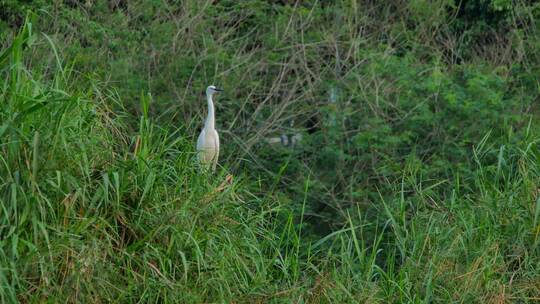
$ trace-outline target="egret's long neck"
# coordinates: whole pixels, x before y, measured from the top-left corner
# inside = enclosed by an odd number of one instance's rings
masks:
[[[205,124],[205,129],[214,130],[215,128],[215,119],[214,106],[212,98],[212,94],[208,94],[207,97],[208,109],[208,113]]]

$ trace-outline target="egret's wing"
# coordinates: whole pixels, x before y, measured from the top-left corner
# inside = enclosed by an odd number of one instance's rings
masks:
[[[216,169],[219,156],[220,145],[219,141],[219,137],[218,132],[214,130],[214,138],[215,144],[214,142],[215,149],[215,153],[213,159],[213,171],[217,170]]]
[[[203,149],[204,137],[205,137],[204,134],[205,133],[204,128],[199,135],[198,139],[197,140],[196,150],[199,151]]]
[[[199,165],[205,165],[203,164],[207,162],[206,160],[206,157],[204,149],[206,134],[205,130],[203,129],[200,134],[197,140],[196,153],[196,158]]]

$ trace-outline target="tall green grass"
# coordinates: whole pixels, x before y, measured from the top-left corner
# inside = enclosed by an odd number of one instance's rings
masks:
[[[398,162],[390,157],[399,149],[392,128],[365,140],[376,140],[368,151],[384,151],[381,170],[390,168],[393,175],[381,175],[369,195],[350,196],[352,204],[341,209],[333,230],[324,235],[310,233],[308,222],[317,223],[308,201],[321,193],[321,184],[309,173],[296,185],[299,196],[290,196],[283,188],[286,170],[302,168],[291,156],[279,173],[256,180],[253,174],[236,169],[232,178],[226,161],[216,176],[199,173],[193,163],[193,144],[187,126],[159,123],[153,112],[155,101],[151,95],[143,92],[137,100],[137,111],[125,107],[129,102],[109,83],[103,83],[99,75],[78,71],[62,56],[52,38],[33,31],[33,22],[27,22],[0,55],[0,206],[0,303],[69,302],[73,303],[130,302],[191,303],[212,302],[269,303],[437,303],[510,302],[533,303],[540,299],[540,196],[539,138],[534,113],[518,116],[529,123],[515,129],[515,123],[502,123],[490,131],[492,121],[512,119],[489,111],[479,113],[493,120],[467,129],[467,140],[479,139],[461,146],[463,168],[443,167],[452,174],[435,174],[428,170],[434,166],[412,152]],[[391,70],[411,99],[422,96],[425,84],[411,80],[417,73],[404,73],[411,65],[387,56],[388,62],[375,62],[369,68]],[[481,90],[493,82],[480,71],[470,77],[470,86],[460,86],[459,79],[446,84],[468,97],[474,96],[504,104],[496,93],[511,90]],[[402,95],[367,95],[371,105],[380,105],[375,112],[385,119],[411,105]],[[32,56],[36,47],[50,56],[46,66],[35,65]],[[381,87],[390,76],[379,72],[371,80]],[[424,116],[420,115],[405,127],[422,129]],[[338,115],[357,115],[352,106]],[[368,121],[384,126],[387,121]],[[334,141],[336,146],[353,144]],[[331,142],[340,134],[329,134]],[[443,143],[431,149],[444,149]]]

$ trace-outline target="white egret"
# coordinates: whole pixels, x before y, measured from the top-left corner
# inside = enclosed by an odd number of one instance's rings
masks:
[[[209,85],[206,90],[206,94],[208,106],[208,112],[204,126],[198,138],[196,149],[199,163],[207,167],[211,166],[213,171],[215,171],[219,155],[219,135],[215,128],[215,114],[212,96],[217,92],[224,91],[212,85]]]
[[[278,137],[270,137],[265,139],[268,144],[281,144],[282,146],[289,147],[294,147],[299,145],[302,140],[303,136],[299,133],[294,133],[296,134],[286,135],[288,134],[283,134]]]
[[[298,145],[301,142],[302,138],[302,134],[299,133],[289,134],[282,133],[279,137],[273,137],[267,138],[265,139],[267,143],[272,144],[281,144],[282,146],[289,147],[294,147]],[[292,129],[294,128],[294,121],[293,119],[290,123],[291,130]]]

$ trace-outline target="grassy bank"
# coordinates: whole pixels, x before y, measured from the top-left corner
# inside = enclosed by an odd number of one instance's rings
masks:
[[[540,161],[538,117],[537,6],[522,1],[508,7],[506,1],[476,2],[460,7],[451,1],[375,4],[353,1],[328,3],[254,1],[201,3],[91,2],[3,4],[0,80],[0,303],[57,303],[157,302],[164,303],[449,303],[534,303],[540,299]],[[209,83],[222,84],[227,91],[216,102],[223,152],[217,174],[205,175],[194,166],[194,142],[205,111],[201,90]],[[263,139],[284,133],[301,133],[304,137],[297,147],[268,146]],[[26,17],[26,7],[36,12]]]

